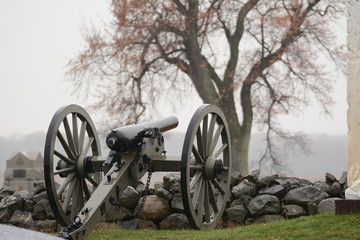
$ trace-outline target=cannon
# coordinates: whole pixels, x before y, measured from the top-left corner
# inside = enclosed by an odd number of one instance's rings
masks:
[[[185,213],[192,227],[196,229],[214,228],[221,218],[230,193],[231,157],[231,145],[229,128],[223,113],[217,106],[206,104],[198,108],[191,119],[184,140],[181,156],[166,156],[165,143],[163,133],[172,129],[178,125],[178,119],[174,117],[165,118],[157,121],[121,127],[113,130],[106,136],[106,144],[109,149],[107,156],[102,156],[99,138],[94,124],[88,113],[81,107],[77,105],[70,105],[60,108],[53,116],[46,137],[44,153],[44,172],[46,188],[50,205],[57,220],[63,227],[58,236],[67,239],[84,239],[103,218],[107,211],[113,206],[119,207],[119,198],[126,187],[138,183],[147,172],[146,190],[149,186],[152,172],[180,172],[182,199]]]

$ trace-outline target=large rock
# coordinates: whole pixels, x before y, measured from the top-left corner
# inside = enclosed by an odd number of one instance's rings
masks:
[[[292,189],[297,188],[302,186],[302,185],[299,179],[295,178],[288,178],[281,181],[280,185],[284,187],[286,191],[287,192],[291,190]]]
[[[172,198],[171,201],[171,207],[173,212],[182,213],[184,212],[184,208],[182,200],[182,196],[181,193],[174,193]]]
[[[252,216],[258,216],[268,214],[279,214],[281,211],[281,207],[279,199],[277,197],[269,195],[258,195],[250,201],[250,202],[247,206],[247,207],[249,211]]]
[[[274,184],[276,179],[279,178],[278,174],[273,175],[269,176],[259,179],[256,183],[256,188],[259,189],[267,188],[271,186],[273,185],[271,184]]]
[[[15,210],[19,210],[22,211],[23,209],[23,202],[24,198],[23,197],[21,194],[13,194],[15,195],[8,196],[3,198],[0,203],[0,209],[4,209],[7,208],[12,214]]]
[[[160,222],[159,227],[161,229],[190,229],[191,227],[187,218],[185,214],[175,213],[172,214],[168,216]]]
[[[234,186],[239,184],[240,182],[241,180],[242,182],[243,178],[242,174],[238,171],[235,171],[231,173],[231,186]]]
[[[254,197],[256,194],[257,193],[255,184],[251,182],[250,182],[246,179],[245,179],[237,185],[232,188],[232,194],[236,199],[242,196],[246,195]]]
[[[0,223],[7,223],[10,219],[12,215],[12,213],[9,209],[5,208],[3,209],[1,209],[0,212]]]
[[[317,204],[322,200],[328,197],[328,194],[326,193],[322,190],[316,187],[310,186],[306,186],[302,187],[290,190],[285,196],[283,200],[284,204],[294,204],[307,208],[309,203],[315,203]]]
[[[241,225],[244,225],[246,217],[247,217],[247,212],[248,212],[246,208],[242,205],[235,205],[235,206],[228,208],[225,210],[226,214],[227,215],[229,220],[236,222]]]
[[[24,212],[19,210],[16,210],[12,215],[12,216],[8,223],[9,223],[15,226],[20,227],[27,228],[31,228],[33,223],[32,214],[28,212]]]
[[[281,199],[285,196],[286,192],[286,190],[283,186],[279,185],[275,185],[271,187],[270,188],[259,191],[259,194],[266,194],[275,196],[279,199]]]
[[[315,187],[319,188],[324,191],[328,193],[330,190],[331,186],[332,185],[328,183],[323,181],[317,181],[312,185]]]
[[[48,199],[42,199],[34,205],[33,219],[36,220],[44,220],[48,218],[50,219],[54,219],[54,215],[49,204],[49,203]]]
[[[7,197],[13,195],[16,190],[16,189],[12,187],[5,186],[1,188],[0,191],[0,201],[5,197]]]
[[[335,200],[341,200],[341,198],[336,198],[336,197],[334,198],[330,198],[322,200],[318,205],[318,209],[317,207],[318,213],[322,213],[326,212],[335,211]]]
[[[113,221],[120,220],[127,218],[133,215],[133,212],[130,210],[126,208],[122,207],[118,208],[115,206],[111,206],[109,210],[106,212],[105,217],[105,222],[109,222]]]
[[[136,205],[139,200],[140,196],[138,192],[132,187],[131,186],[127,186],[127,188],[125,188],[120,197],[119,200],[121,206],[130,209],[134,209]]]
[[[166,199],[159,197],[155,195],[151,195],[147,196],[142,210],[140,213],[139,218],[146,220],[152,220],[159,221],[171,214],[171,208],[169,203]],[[140,205],[142,201],[142,198],[140,198],[139,203],[135,209],[135,212],[137,212]]]
[[[260,170],[255,170],[253,171],[247,176],[246,177],[247,180],[253,183],[257,183],[255,182],[258,181],[260,174]]]
[[[34,204],[35,204],[44,199],[47,199],[47,193],[48,192],[44,191],[39,193],[35,195],[34,194],[33,200]]]
[[[340,197],[340,195],[343,190],[339,182],[334,182],[331,186],[331,187],[328,193],[333,197]]]
[[[302,216],[306,216],[306,212],[304,208],[300,206],[291,204],[293,205],[285,205],[284,208],[285,215],[290,219],[297,218]]]
[[[171,201],[173,197],[173,194],[171,193],[167,190],[161,186],[157,187],[155,189],[155,195],[156,195],[163,198],[168,199],[166,200]]]
[[[172,193],[180,193],[181,191],[180,177],[180,173],[172,173],[167,175],[166,174],[163,178],[163,182],[164,186],[165,189]]]
[[[330,184],[330,185],[334,183],[334,182],[338,182],[338,181],[334,175],[330,173],[327,172],[325,176],[326,182]]]
[[[34,195],[38,194],[44,191],[46,191],[45,185],[45,181],[35,181],[33,185],[34,187]]]

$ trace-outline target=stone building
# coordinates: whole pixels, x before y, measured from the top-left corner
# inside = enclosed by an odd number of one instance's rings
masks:
[[[12,187],[16,188],[23,187],[30,191],[34,190],[33,189],[33,185],[34,181],[44,180],[43,167],[43,159],[42,155],[38,152],[17,152],[10,156],[10,157],[6,162],[6,168],[4,176],[4,181],[3,185]]]

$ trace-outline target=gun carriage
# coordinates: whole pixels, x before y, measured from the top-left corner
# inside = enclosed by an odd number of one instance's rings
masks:
[[[186,132],[181,157],[167,156],[165,150],[163,133],[174,128],[178,125],[178,119],[174,117],[165,118],[157,121],[121,127],[111,131],[106,138],[106,143],[111,152],[106,156],[102,156],[99,139],[95,126],[87,112],[78,105],[69,105],[59,109],[53,117],[49,127],[46,139],[44,155],[44,169],[46,189],[51,207],[57,220],[64,228],[59,232],[59,236],[68,239],[84,239],[103,217],[112,205],[119,206],[118,200],[125,188],[138,182],[147,173],[158,172],[180,172],[182,197],[185,212],[192,227],[196,229],[214,228],[222,216],[230,191],[231,157],[231,148],[229,128],[224,115],[220,109],[213,105],[203,105],[197,109],[192,118]]]

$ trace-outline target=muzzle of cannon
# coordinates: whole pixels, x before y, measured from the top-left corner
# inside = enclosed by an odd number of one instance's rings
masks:
[[[198,108],[191,120],[185,135],[181,156],[166,156],[165,141],[163,133],[174,128],[178,125],[177,117],[169,117],[157,121],[121,127],[111,131],[106,138],[106,144],[110,150],[108,156],[102,156],[99,138],[94,124],[87,112],[82,108],[76,105],[70,105],[61,108],[56,112],[50,124],[46,138],[44,156],[44,168],[45,182],[50,205],[56,218],[63,228],[59,233],[60,237],[67,239],[84,239],[103,218],[107,211],[113,206],[119,207],[119,198],[126,187],[135,185],[147,173],[158,172],[180,172],[182,197],[185,213],[192,227],[196,229],[214,228],[221,218],[230,192],[231,158],[231,148],[229,128],[224,115],[220,109],[213,105],[203,105]]]

